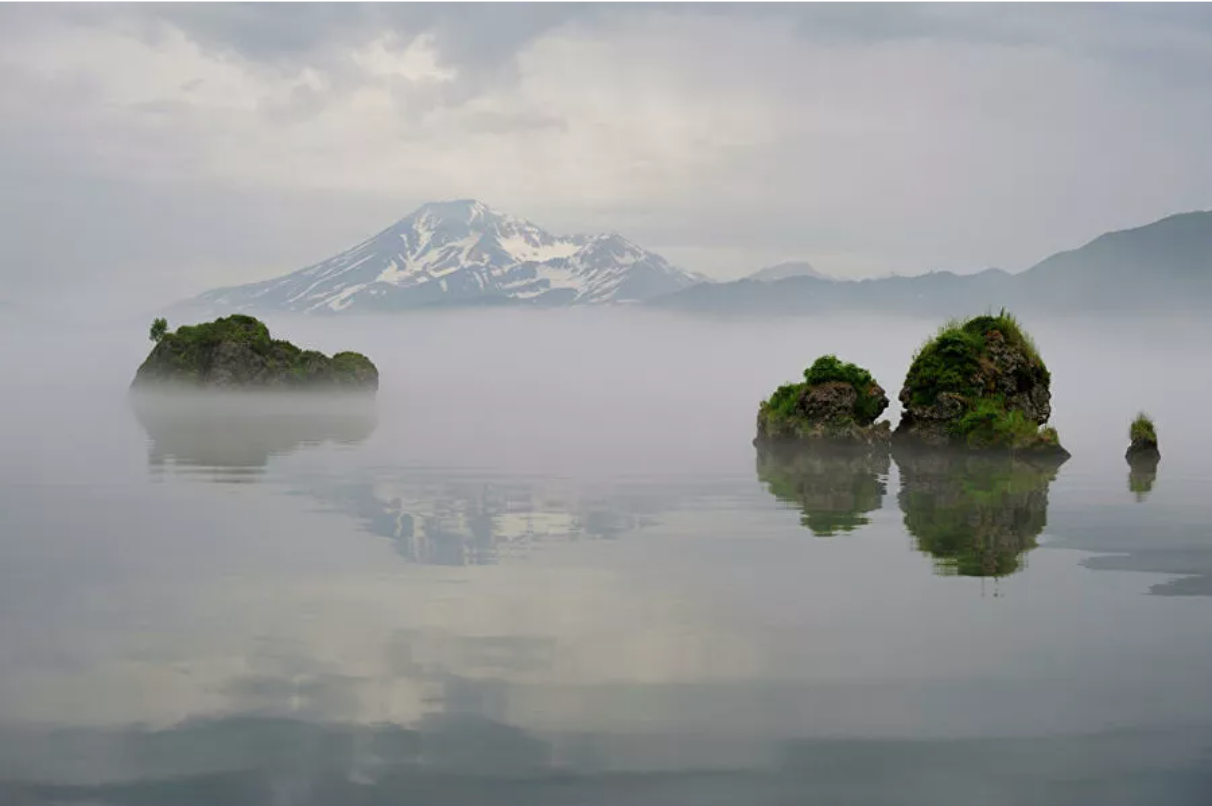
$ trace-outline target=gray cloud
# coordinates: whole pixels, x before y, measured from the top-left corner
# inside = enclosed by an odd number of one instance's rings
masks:
[[[836,273],[1020,267],[1098,234],[1186,209],[1212,207],[1212,109],[1203,78],[1212,73],[1212,13],[1200,5],[544,4],[85,4],[0,7],[0,165],[7,191],[0,200],[0,279],[8,289],[91,287],[132,280],[146,295],[177,295],[284,271],[343,248],[429,199],[473,196],[559,231],[617,230],[691,268],[726,277],[785,259],[805,258]]]

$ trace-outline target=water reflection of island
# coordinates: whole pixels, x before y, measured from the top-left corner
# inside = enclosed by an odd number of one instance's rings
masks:
[[[860,450],[778,447],[760,447],[757,453],[756,467],[758,477],[775,497],[801,509],[801,524],[818,536],[831,536],[843,532],[851,532],[871,522],[867,514],[879,509],[887,490],[886,481],[891,461],[886,453]]]
[[[1143,502],[1151,491],[1156,480],[1159,461],[1159,457],[1155,455],[1146,455],[1129,460],[1129,472],[1128,483],[1129,489],[1135,496],[1137,502]]]
[[[1062,460],[935,452],[897,452],[895,456],[902,485],[897,499],[904,516],[904,524],[919,550],[934,557],[936,572],[945,575],[1000,577],[1020,571],[1025,553],[1036,547],[1036,539],[1046,527],[1048,485],[1054,480]]]
[[[150,440],[147,462],[155,469],[171,463],[180,466],[252,473],[263,470],[272,456],[290,453],[304,446],[326,443],[351,444],[366,440],[378,425],[373,402],[348,398],[301,398],[284,395],[190,395],[137,394],[131,396],[131,409]]]

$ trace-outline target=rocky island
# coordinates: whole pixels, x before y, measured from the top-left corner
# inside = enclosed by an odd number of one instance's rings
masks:
[[[888,421],[875,422],[889,404],[886,394],[867,370],[852,363],[843,362],[834,355],[823,355],[804,371],[804,382],[780,386],[759,408],[755,444],[759,446],[798,444],[804,446],[853,447],[862,448],[888,444],[891,432]]]
[[[1129,427],[1130,444],[1125,456],[1129,466],[1129,488],[1134,494],[1138,502],[1143,502],[1151,491],[1156,480],[1160,457],[1156,429],[1152,420],[1146,413],[1140,412]]]
[[[1003,310],[998,314],[947,323],[915,353],[899,398],[904,413],[892,438],[898,445],[1028,453],[1067,457],[1055,429],[1046,426],[1051,414],[1050,375],[1034,343],[1012,315]]]
[[[1150,417],[1142,411],[1132,422],[1129,430],[1130,444],[1126,454],[1126,459],[1132,464],[1156,464],[1160,459],[1160,454],[1155,426]]]
[[[313,350],[304,350],[287,341],[272,338],[266,325],[254,317],[236,314],[201,324],[182,326],[170,332],[164,319],[156,319],[148,333],[156,345],[137,371],[131,386],[133,390],[182,389],[272,391],[315,390],[374,394],[378,387],[378,370],[368,357],[356,352],[339,352],[330,357]]]

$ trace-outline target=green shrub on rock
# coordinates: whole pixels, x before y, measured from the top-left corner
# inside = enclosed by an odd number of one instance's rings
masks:
[[[1156,430],[1153,421],[1146,413],[1140,412],[1130,425],[1129,436],[1132,441],[1150,442],[1156,445],[1157,441]]]
[[[236,314],[206,323],[184,326],[170,333],[163,318],[155,320],[150,333],[156,345],[136,373],[132,387],[175,386],[238,389],[327,389],[376,390],[378,385],[378,370],[366,356],[351,352],[339,352],[331,358],[318,351],[301,349],[288,341],[272,338],[266,325],[251,315]]]
[[[168,330],[168,324],[166,319],[162,317],[157,317],[153,322],[149,329],[149,339],[154,342],[159,342],[166,334]]]

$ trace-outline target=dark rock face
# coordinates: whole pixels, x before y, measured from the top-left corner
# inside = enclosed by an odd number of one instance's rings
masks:
[[[897,440],[911,437],[926,447],[943,447],[949,445],[952,440],[950,424],[960,418],[968,408],[965,400],[957,394],[943,392],[932,403],[924,405],[913,405],[905,388],[898,397],[904,410],[896,431]]]
[[[928,448],[957,447],[1066,455],[1053,428],[1041,428],[1051,417],[1050,374],[1027,337],[1020,331],[1016,322],[1004,313],[998,316],[982,316],[947,328],[921,349],[911,366],[898,399],[904,409],[894,437],[899,442]]]
[[[1131,463],[1155,464],[1161,459],[1157,441],[1146,437],[1134,437],[1126,453],[1126,459]]]
[[[990,330],[985,335],[985,347],[988,363],[983,365],[974,378],[975,383],[987,393],[999,394],[1004,398],[1006,410],[1022,412],[1027,419],[1041,426],[1051,418],[1050,378],[1042,363],[1031,358],[1023,348],[1010,345],[999,330]]]
[[[271,338],[265,325],[253,317],[236,315],[205,324],[181,327],[176,332],[164,334],[135,374],[132,389],[179,387],[225,390],[315,390],[373,392],[378,388],[378,370],[369,359],[358,353],[342,352],[330,357],[316,351],[302,350],[289,342]]]
[[[851,417],[859,394],[850,384],[839,382],[830,382],[803,389],[798,402],[799,411],[807,418],[816,421],[835,421]]]

